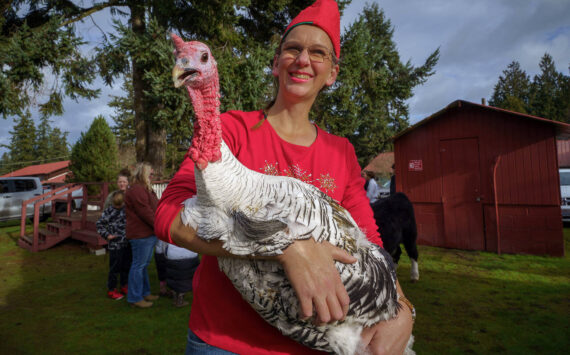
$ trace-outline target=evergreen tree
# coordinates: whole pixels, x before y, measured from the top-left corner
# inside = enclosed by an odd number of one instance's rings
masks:
[[[517,61],[513,61],[503,72],[495,86],[492,98],[489,101],[489,105],[521,113],[528,113],[530,110],[529,106],[530,84],[530,79],[524,70],[521,70],[520,65]]]
[[[6,146],[9,150],[9,157],[12,164],[11,170],[16,170],[31,165],[37,164],[38,158],[36,154],[36,129],[30,113],[31,112],[27,111],[16,119],[16,124],[10,132],[11,137],[10,144]]]
[[[358,19],[347,29],[342,37],[341,67],[337,80],[332,89],[322,94],[318,100],[312,116],[319,126],[332,133],[349,138],[355,149],[362,167],[380,152],[393,150],[390,137],[408,126],[409,112],[406,102],[413,94],[412,90],[416,86],[422,84],[434,73],[433,69],[439,58],[439,49],[435,50],[420,67],[413,67],[410,62],[402,63],[393,40],[393,27],[377,4],[366,6]]]
[[[54,127],[56,128],[51,129],[48,141],[49,143],[48,147],[49,153],[47,158],[53,161],[57,161],[64,160],[69,158],[69,146],[67,140],[68,132],[61,132],[60,128]]]
[[[9,173],[11,170],[11,164],[10,158],[8,152],[4,152],[2,155],[2,157],[0,159],[0,175],[3,175]]]
[[[50,126],[51,122],[47,116],[40,117],[40,122],[37,128],[36,137],[36,145],[35,147],[37,158],[43,162],[47,162],[50,157],[50,140],[51,128]]]
[[[86,133],[82,133],[79,139],[72,149],[71,156],[70,169],[73,173],[73,181],[77,182],[96,181],[114,181],[116,173],[118,170],[118,153],[115,138],[110,128],[103,116],[97,116]]]
[[[568,96],[564,97],[564,91],[565,79],[562,73],[557,72],[552,57],[546,52],[539,63],[541,73],[534,77],[531,87],[531,114],[542,117],[558,121],[564,121],[566,118],[566,109],[568,106]]]
[[[65,95],[73,99],[84,98],[90,99],[97,96],[100,91],[89,89],[86,85],[91,84],[95,77],[95,72],[92,60],[81,56],[80,47],[84,43],[75,33],[72,22],[87,15],[93,8],[81,10],[85,13],[80,15],[81,9],[70,1],[48,0],[37,1],[13,0],[2,3],[0,10],[2,14],[0,18],[0,93],[0,117],[4,118],[21,115],[31,105],[37,105],[41,114],[46,116],[63,113],[62,99]],[[46,87],[46,77],[59,84]]]

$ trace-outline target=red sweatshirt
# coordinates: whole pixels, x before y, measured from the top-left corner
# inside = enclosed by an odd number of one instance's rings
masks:
[[[368,200],[365,194],[364,183],[353,147],[347,140],[330,134],[318,128],[317,140],[309,147],[299,146],[287,142],[280,138],[267,121],[257,130],[250,129],[264,116],[262,110],[251,112],[231,111],[221,115],[224,141],[240,162],[250,169],[267,174],[292,176],[317,187],[337,201],[350,212],[354,219],[372,242],[382,245]],[[216,257],[204,256],[194,278],[193,287],[194,293],[189,326],[196,335],[211,345],[240,354],[299,354],[318,353],[282,335],[278,330],[267,323],[244,301],[226,276],[219,270]],[[163,192],[155,218],[155,232],[162,240],[172,243],[169,233],[171,224],[182,207],[181,203],[195,194],[194,163],[186,156],[179,170]]]

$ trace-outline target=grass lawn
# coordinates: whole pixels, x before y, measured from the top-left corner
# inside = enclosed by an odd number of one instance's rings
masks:
[[[415,350],[420,354],[492,354],[499,353],[522,354],[567,354],[570,343],[570,229],[565,228],[566,257],[560,258],[515,255],[500,255],[420,246],[420,282],[413,284],[409,281],[409,261],[404,255],[398,272],[402,286],[418,311],[414,332],[416,339]],[[93,256],[78,242],[68,240],[47,251],[32,253],[17,247],[19,225],[3,223],[0,227],[0,354],[181,354],[184,350],[189,308],[178,309],[173,307],[168,299],[159,299],[151,309],[140,310],[129,307],[126,300],[113,301],[105,297],[108,256]],[[158,291],[156,271],[153,263],[149,268],[153,293]]]

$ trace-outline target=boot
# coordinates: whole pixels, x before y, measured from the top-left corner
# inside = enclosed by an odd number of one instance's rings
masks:
[[[154,304],[151,302],[149,302],[143,299],[139,301],[134,303],[131,303],[132,306],[140,308],[147,308],[152,306]]]
[[[173,305],[178,308],[188,306],[189,304],[189,302],[185,301],[184,298],[184,293],[178,293],[174,292],[173,299]]]

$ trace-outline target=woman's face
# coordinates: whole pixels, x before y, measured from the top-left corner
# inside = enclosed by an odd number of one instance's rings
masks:
[[[126,190],[128,186],[128,181],[127,177],[123,176],[119,176],[117,182],[118,188],[123,191],[127,191]]]
[[[275,56],[272,72],[274,76],[278,77],[279,87],[278,95],[285,95],[286,100],[301,101],[315,98],[323,87],[332,85],[336,79],[340,67],[332,62],[333,50],[332,42],[326,33],[318,27],[309,25],[300,25],[291,30],[281,44],[281,53]],[[320,63],[318,56],[326,56]]]

